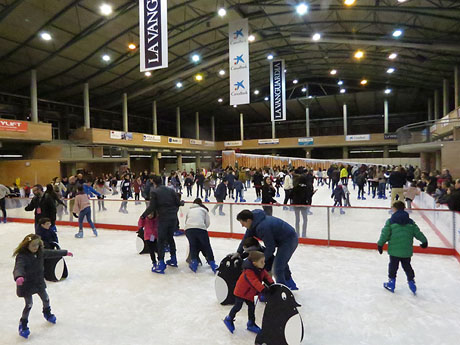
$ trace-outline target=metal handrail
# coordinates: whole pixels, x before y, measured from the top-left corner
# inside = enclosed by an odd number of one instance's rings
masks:
[[[450,134],[449,132],[441,134],[432,131],[432,126],[436,126],[440,125],[443,126],[454,125],[454,127],[460,126],[460,119],[442,119],[440,120],[432,120],[420,122],[415,123],[404,126],[400,128],[396,131],[398,143],[398,145],[404,145],[426,143],[430,143],[442,140]]]

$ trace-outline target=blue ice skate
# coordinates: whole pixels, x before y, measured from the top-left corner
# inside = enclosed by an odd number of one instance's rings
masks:
[[[47,309],[46,307],[43,311],[44,318],[49,322],[55,324],[56,322],[56,317],[55,315],[51,313],[51,309],[49,306]]]
[[[163,274],[166,272],[164,272],[166,268],[166,265],[164,261],[162,259],[153,271],[153,268],[152,271],[154,273]]]
[[[255,322],[250,320],[250,321],[247,322],[247,330],[248,330],[257,334],[261,331],[260,327],[255,324]]]
[[[414,280],[409,280],[411,281],[408,281],[409,288],[412,292],[415,296],[416,294],[416,289],[417,291],[416,285]]]
[[[208,198],[205,198],[205,202],[210,202]]]
[[[360,200],[362,198],[358,195],[357,199]]]
[[[156,271],[154,270],[156,270],[158,266],[156,262],[151,264],[153,265],[152,266],[151,271],[154,272]]]
[[[366,199],[363,195],[362,200],[366,200]]]
[[[246,202],[246,200],[242,198],[240,198],[240,203],[242,203]]]
[[[210,266],[213,272],[216,273],[219,266],[214,262],[216,261],[209,261],[208,263]]]
[[[83,231],[79,231],[76,235],[75,233],[75,238],[83,238]]]
[[[170,259],[171,260],[167,260],[166,263],[168,266],[177,267],[178,267],[177,260],[176,256],[174,255],[172,255]]]
[[[292,276],[290,279],[285,282],[285,284],[289,289],[294,291],[295,290],[299,290],[295,282],[292,278]]]
[[[193,272],[195,272],[196,274],[198,266],[198,261],[196,260],[191,260],[191,264],[190,262],[189,267]]]
[[[395,284],[396,280],[394,279],[390,279],[389,281],[383,284],[384,288],[393,293],[394,293],[395,288]]]
[[[24,337],[26,340],[30,334],[30,331],[27,325],[28,321],[21,318],[18,331],[20,336]]]
[[[226,316],[224,320],[223,321],[226,326],[231,333],[233,334],[233,333],[235,329],[234,322],[235,321],[231,319],[230,316]]]
[[[98,235],[97,229],[93,228],[95,229],[92,229],[94,236],[97,237]]]

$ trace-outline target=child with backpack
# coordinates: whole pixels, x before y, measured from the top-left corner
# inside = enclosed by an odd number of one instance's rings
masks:
[[[393,205],[393,213],[390,219],[388,219],[381,233],[380,239],[377,244],[379,253],[382,254],[384,244],[388,241],[388,253],[390,257],[389,270],[388,276],[390,280],[383,284],[385,289],[394,292],[395,288],[397,270],[400,262],[405,272],[410,290],[416,295],[416,287],[414,279],[415,275],[413,268],[411,266],[411,258],[413,254],[413,237],[421,242],[420,246],[427,249],[428,243],[426,238],[414,221],[410,218],[408,213],[404,211],[405,207],[404,202],[400,201],[396,201]]]

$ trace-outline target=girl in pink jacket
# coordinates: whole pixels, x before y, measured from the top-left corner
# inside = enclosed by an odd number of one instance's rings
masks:
[[[83,238],[83,221],[86,216],[87,221],[91,227],[94,235],[98,237],[98,234],[94,224],[93,223],[91,217],[91,212],[90,201],[88,195],[84,191],[83,186],[79,185],[77,190],[78,192],[74,200],[73,214],[75,218],[78,218],[79,226],[79,232],[74,236],[77,238]]]
[[[152,262],[152,273],[157,267],[157,262],[155,252],[158,252],[157,248],[158,228],[158,219],[154,213],[151,213],[145,218],[140,217],[138,223],[139,229],[144,227],[144,240],[149,250],[150,255]]]

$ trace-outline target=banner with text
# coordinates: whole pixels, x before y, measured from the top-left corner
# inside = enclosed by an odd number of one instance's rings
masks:
[[[3,131],[10,131],[23,132],[27,132],[28,128],[28,122],[23,121],[11,120],[2,120],[4,119],[0,120],[0,130]]]
[[[167,15],[167,0],[139,0],[139,22],[140,44],[140,71],[143,72],[168,67],[168,38]]]
[[[230,79],[230,105],[250,104],[249,66],[249,53],[248,30],[248,19],[243,19],[241,20],[233,21],[229,23],[229,70]]]
[[[286,115],[285,74],[285,65],[284,60],[275,60],[270,63],[270,91],[271,113],[271,121],[286,121]]]

